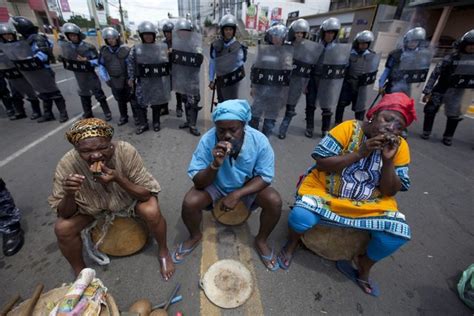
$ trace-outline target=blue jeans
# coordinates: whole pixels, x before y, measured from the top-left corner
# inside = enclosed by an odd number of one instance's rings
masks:
[[[384,232],[380,231],[370,231],[371,238],[367,247],[367,256],[373,261],[378,261],[392,254],[407,242],[407,239]],[[300,234],[302,234],[319,223],[320,219],[319,215],[304,208],[300,207],[294,207],[289,215],[288,222],[290,229]]]

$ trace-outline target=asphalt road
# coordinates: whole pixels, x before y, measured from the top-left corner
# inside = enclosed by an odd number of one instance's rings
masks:
[[[184,301],[170,308],[171,314],[181,310],[185,315],[260,315],[312,315],[317,314],[350,315],[360,314],[373,315],[389,314],[398,315],[472,315],[457,297],[456,287],[461,271],[474,262],[473,228],[474,170],[472,166],[474,135],[472,119],[461,122],[452,148],[442,145],[440,140],[445,120],[443,115],[438,116],[433,137],[428,141],[421,140],[422,106],[417,104],[419,119],[408,131],[412,160],[410,172],[412,187],[408,192],[398,194],[399,207],[405,214],[413,232],[413,239],[397,253],[377,264],[373,270],[372,277],[381,287],[381,298],[369,297],[336,270],[333,262],[321,258],[304,249],[298,252],[289,271],[270,272],[265,269],[252,246],[258,226],[258,214],[253,214],[243,227],[228,228],[218,225],[207,215],[204,220],[205,234],[204,241],[184,263],[178,266],[175,276],[167,283],[160,278],[156,244],[153,240],[139,253],[131,257],[113,258],[110,266],[102,267],[91,264],[115,298],[121,310],[126,310],[138,298],[147,298],[156,303],[163,301],[179,281],[182,285],[181,291]],[[59,252],[53,230],[55,218],[47,203],[55,167],[62,155],[71,148],[63,136],[73,120],[61,125],[57,121],[38,124],[27,119],[13,122],[2,116],[0,120],[0,171],[23,214],[22,224],[26,232],[24,248],[14,257],[0,257],[0,307],[18,292],[24,299],[31,296],[36,284],[43,283],[48,290],[74,280],[72,270]],[[180,217],[180,207],[183,196],[192,184],[186,173],[189,160],[199,139],[178,128],[180,121],[173,110],[170,115],[163,118],[162,129],[158,134],[151,131],[137,136],[131,123],[116,129],[116,138],[131,142],[142,155],[148,168],[161,184],[160,204],[168,223],[168,238],[170,249],[188,235]],[[280,193],[284,201],[283,215],[270,239],[277,251],[284,243],[286,237],[287,215],[292,203],[297,179],[312,163],[310,154],[320,138],[304,138],[304,102],[303,97],[297,109],[298,113],[286,139],[271,138],[276,157],[276,177],[273,185]],[[200,276],[214,260],[232,258],[242,261],[253,273],[255,284],[253,295],[246,304],[236,310],[219,310],[210,304],[197,286]],[[72,74],[57,67],[57,79],[67,101],[70,118],[80,114],[81,109]],[[207,87],[207,70],[202,69],[202,106],[198,124],[202,131],[211,127],[209,108],[211,96]],[[114,124],[118,121],[118,112],[115,101],[111,100]],[[169,108],[175,109],[174,95]],[[96,116],[101,117],[100,109],[95,109]],[[352,113],[347,111],[346,118],[353,118]],[[256,56],[249,54],[249,63]],[[104,85],[107,97],[111,93]],[[318,118],[316,130],[321,126]]]

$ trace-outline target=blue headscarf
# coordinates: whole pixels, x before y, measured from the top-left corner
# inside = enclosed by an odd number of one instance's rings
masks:
[[[236,99],[234,100],[228,100],[218,104],[212,114],[212,118],[214,122],[225,120],[237,120],[242,121],[246,124],[251,118],[251,111],[250,106],[247,100],[242,100]]]

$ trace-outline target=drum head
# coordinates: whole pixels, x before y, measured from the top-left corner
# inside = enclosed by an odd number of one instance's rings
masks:
[[[148,236],[148,232],[144,223],[138,219],[126,217],[116,217],[109,227],[106,235],[103,241],[99,246],[99,250],[107,255],[116,256],[127,256],[135,253],[141,250],[146,244]],[[104,222],[99,222],[91,231],[91,238],[95,245],[101,236],[101,228]]]
[[[227,212],[221,209],[221,204],[222,198],[215,205],[212,211],[213,216],[219,223],[230,226],[234,226],[242,224],[247,220],[250,215],[250,211],[247,208],[242,201],[239,202],[234,210]]]
[[[235,260],[228,259],[218,261],[210,267],[201,280],[200,285],[211,302],[219,307],[228,309],[231,308],[235,308],[244,304],[251,295],[253,288],[253,280],[250,271],[240,262]]]
[[[317,225],[303,235],[302,240],[305,246],[312,251],[323,258],[335,261],[340,260],[352,260],[354,256],[364,254],[369,240],[369,234],[364,231],[348,228],[335,227],[330,226]]]

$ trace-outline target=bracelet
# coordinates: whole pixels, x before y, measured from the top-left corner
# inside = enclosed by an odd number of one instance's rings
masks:
[[[209,165],[212,170],[219,170],[220,167],[216,167],[214,164],[214,160],[213,163],[212,161],[210,165]]]

